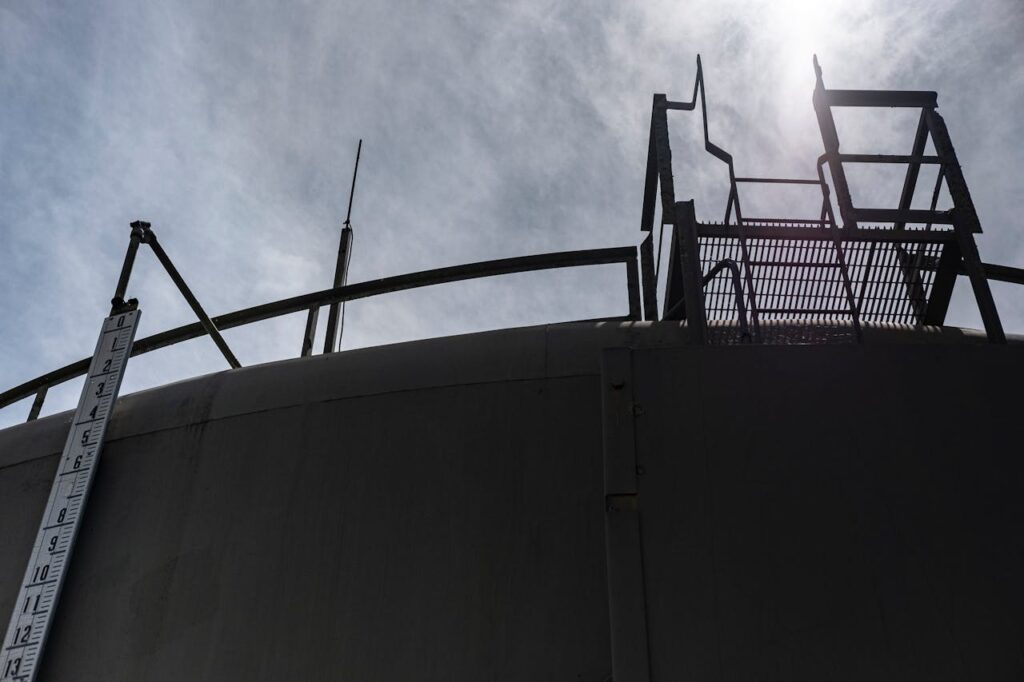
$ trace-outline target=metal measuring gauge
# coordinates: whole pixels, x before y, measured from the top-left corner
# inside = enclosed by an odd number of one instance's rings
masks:
[[[99,458],[107,425],[115,403],[140,317],[138,308],[110,315],[104,321],[40,525],[0,653],[0,682],[35,680],[44,646],[48,635]]]

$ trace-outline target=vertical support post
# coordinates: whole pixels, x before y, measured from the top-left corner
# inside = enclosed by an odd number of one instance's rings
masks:
[[[644,319],[648,321],[657,321],[658,317],[657,304],[657,282],[654,258],[653,239],[653,230],[646,237],[640,244],[640,259],[644,312]]]
[[[814,60],[814,66],[816,78],[816,85],[812,99],[829,167],[836,193],[837,202],[843,223],[842,227],[856,230],[858,226],[854,214],[854,210],[848,182],[841,162],[839,158],[839,141],[838,134],[827,96],[827,91],[823,85],[822,72],[815,55]]]
[[[837,260],[840,267],[840,271],[854,329],[855,337],[858,343],[863,340],[860,319],[860,306],[855,297],[843,246],[843,242],[840,237],[832,209],[829,188],[824,179],[820,160],[817,169],[823,196],[823,203],[821,215],[821,220],[829,227],[832,237]]]
[[[48,390],[48,386],[43,386],[36,394],[32,406],[31,406],[27,421],[32,421],[37,419],[40,413]]]
[[[638,267],[636,255],[628,259],[626,263],[627,269],[627,290],[629,302],[629,316],[631,321],[638,321],[642,319],[641,310],[641,300],[640,285]]]
[[[954,206],[954,229],[965,268],[971,283],[988,338],[991,343],[1006,344],[1006,338],[980,258],[974,235],[981,232],[980,222],[944,121],[935,110],[926,110],[926,121],[937,153],[942,160],[942,167]]]
[[[749,299],[750,318],[755,342],[760,343],[761,339],[759,317],[760,313],[757,298],[757,294],[754,282],[751,260],[745,230],[745,226],[740,204],[733,168],[730,160],[729,168],[731,189],[731,203],[735,209],[743,273]]]
[[[649,152],[653,150],[655,154],[655,161],[662,205],[662,211],[663,217],[670,216],[675,202],[674,195],[674,182],[672,174],[671,151],[667,121],[667,97],[663,94],[655,94],[653,99],[651,141]],[[649,220],[653,223],[653,205],[649,210],[645,210],[644,221]],[[645,186],[645,201],[649,194]],[[649,163],[648,178],[651,172]]]
[[[673,224],[675,211],[674,182],[672,175],[671,150],[667,120],[668,99],[663,93],[653,95],[646,181],[645,185],[644,206],[641,228],[652,232],[655,212],[656,190],[660,188],[660,198],[662,209],[660,232],[660,239],[663,238],[665,225]],[[673,230],[666,284],[663,320],[669,310],[674,310],[683,296],[683,287],[677,261],[678,244]],[[650,318],[657,319],[656,313]],[[657,287],[657,277],[653,286]]]
[[[894,248],[901,267],[901,271],[907,290],[908,298],[913,309],[916,321],[922,324],[926,313],[926,295],[921,277],[918,259],[910,257],[901,244],[895,243]],[[898,208],[901,212],[910,210],[921,166],[919,161],[908,164]],[[918,157],[923,155],[927,141],[928,131],[926,119],[928,109],[922,109],[911,152],[911,156]],[[905,228],[905,222],[894,223],[894,230],[902,232]]]
[[[602,397],[604,457],[605,518],[610,629],[611,634],[612,676],[616,682],[650,682],[645,586],[638,502],[637,466],[635,447],[633,391],[631,368],[631,351],[627,348],[610,348],[602,355]]]
[[[313,306],[308,311],[300,354],[300,357],[307,357],[311,355],[315,338],[320,307],[318,306]]]
[[[641,226],[641,231],[651,231],[653,227],[659,181],[659,168],[657,163],[658,153],[656,138],[656,131],[657,119],[659,115],[664,116],[665,112],[664,108],[659,109],[659,102],[664,103],[665,99],[663,94],[660,99],[656,94],[652,106],[651,122],[649,133],[649,145],[645,176],[644,194],[642,207]]]
[[[922,322],[926,325],[944,325],[961,261],[959,246],[956,242],[947,242],[944,246],[938,262],[930,296]]]
[[[702,278],[699,256],[699,247],[697,233],[694,200],[683,202],[676,202],[675,207],[675,229],[673,237],[678,243],[678,250],[683,283],[683,293],[687,324],[692,343],[702,344],[706,342],[706,319]]]
[[[904,182],[899,203],[899,211],[910,210],[921,166],[921,162],[911,162],[907,166]],[[927,142],[928,131],[927,120],[927,110],[922,109],[917,128],[910,156],[919,157],[923,155]],[[893,227],[898,231],[905,229],[905,222],[897,222]]]
[[[683,279],[680,264],[681,260],[679,255],[680,251],[677,226],[674,227],[670,241],[665,290],[665,299],[663,305],[662,319],[666,320],[673,319],[686,319],[685,306],[681,305],[685,296]]]
[[[342,228],[335,274],[333,282],[333,288],[344,286],[347,282],[348,272],[351,255],[353,239],[353,231],[349,225]],[[344,303],[335,303],[330,304],[324,346],[324,354],[336,352],[339,343],[343,324],[342,312]]]
[[[124,305],[124,298],[139,246],[145,237],[145,230],[149,227],[149,223],[138,220],[131,223],[131,235],[129,244],[112,300],[112,315],[114,310]]]

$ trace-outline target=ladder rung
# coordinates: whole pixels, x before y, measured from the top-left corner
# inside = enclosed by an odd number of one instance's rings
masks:
[[[789,314],[812,315],[850,315],[853,311],[849,309],[815,309],[793,308],[766,308],[757,310],[759,314]]]
[[[838,268],[841,264],[833,262],[829,263],[813,262],[791,261],[773,261],[753,260],[748,263],[752,266],[777,267],[796,267],[819,268]]]
[[[938,156],[922,155],[917,156],[911,155],[862,154],[839,154],[838,157],[841,162],[866,163],[919,164],[939,164],[943,163],[943,159]]]
[[[854,208],[854,218],[859,222],[884,222],[954,224],[954,216],[952,211],[935,211],[910,209],[906,210],[873,208]]]
[[[937,107],[937,93],[933,91],[900,91],[878,90],[841,90],[827,89],[822,91],[824,95],[825,103],[830,106],[847,107],[853,106],[874,107],[912,107],[933,108]]]

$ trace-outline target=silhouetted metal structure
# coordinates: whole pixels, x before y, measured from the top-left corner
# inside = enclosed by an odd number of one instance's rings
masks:
[[[732,156],[709,139],[703,71],[699,56],[693,94],[689,102],[670,101],[662,94],[654,95],[641,230],[650,233],[642,244],[645,292],[652,292],[658,275],[653,254],[653,230],[660,196],[661,225],[673,225],[663,313],[664,319],[685,319],[699,341],[730,343],[747,339],[747,314],[754,342],[791,342],[793,337],[764,331],[764,321],[785,321],[811,327],[847,327],[850,340],[860,340],[862,322],[944,325],[956,275],[967,274],[990,342],[1006,343],[987,279],[995,278],[1024,283],[1021,270],[982,264],[974,237],[982,229],[946,127],[936,110],[937,93],[925,91],[834,90],[825,88],[820,67],[815,57],[816,86],[813,101],[825,150],[817,162],[817,179],[736,177]],[[667,114],[671,110],[694,111],[699,95],[706,151],[728,165],[730,189],[722,223],[697,221],[693,201],[677,201],[672,173]],[[843,154],[832,112],[833,107],[907,107],[921,110],[910,155]],[[747,183],[815,185],[822,189],[821,215],[816,221],[786,217],[748,217],[743,214],[739,187]],[[899,206],[892,208],[855,207],[844,168],[849,163],[907,165]],[[911,209],[921,167],[927,163],[940,167],[929,210]],[[954,202],[951,211],[935,210],[943,179]],[[656,297],[646,295],[646,319],[657,319]],[[824,170],[827,163],[838,206],[837,220]],[[707,329],[710,321],[732,322],[710,335]],[[724,268],[740,271],[730,278],[713,276]],[[938,154],[923,154],[930,137]]]

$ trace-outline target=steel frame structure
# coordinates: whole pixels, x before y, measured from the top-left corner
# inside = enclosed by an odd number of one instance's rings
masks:
[[[825,88],[816,56],[813,102],[825,150],[817,160],[817,179],[737,177],[732,155],[710,140],[702,63],[699,55],[691,100],[679,103],[657,93],[653,99],[641,227],[647,234],[640,246],[646,320],[657,320],[657,289],[665,225],[672,225],[662,317],[685,320],[696,342],[743,342],[746,336],[708,339],[708,320],[732,321],[741,335],[749,324],[754,342],[772,342],[760,333],[763,318],[806,324],[848,325],[851,340],[860,341],[861,321],[944,325],[957,274],[968,275],[989,341],[1007,342],[989,286],[989,278],[1024,284],[1024,270],[981,263],[974,236],[982,229],[944,121],[936,111],[937,93],[928,91],[833,90]],[[695,111],[699,95],[705,150],[728,166],[730,187],[722,224],[697,221],[693,201],[678,201],[673,177],[667,113],[672,110]],[[849,154],[841,152],[832,107],[909,107],[921,109],[917,131],[909,155]],[[819,220],[744,217],[738,187],[745,183],[816,185],[822,190],[822,205]],[[854,205],[844,167],[847,163],[904,164],[907,169],[897,208],[859,208]],[[911,209],[922,164],[940,166],[929,210]],[[741,274],[728,281],[707,276],[733,260]],[[935,205],[944,180],[954,204],[950,211],[937,211]],[[657,258],[654,254],[654,225],[660,197],[661,214]],[[830,198],[834,187],[839,216],[837,221]],[[930,136],[937,154],[924,154]],[[870,221],[889,223],[884,226],[864,226]],[[828,165],[831,187],[823,170]]]

